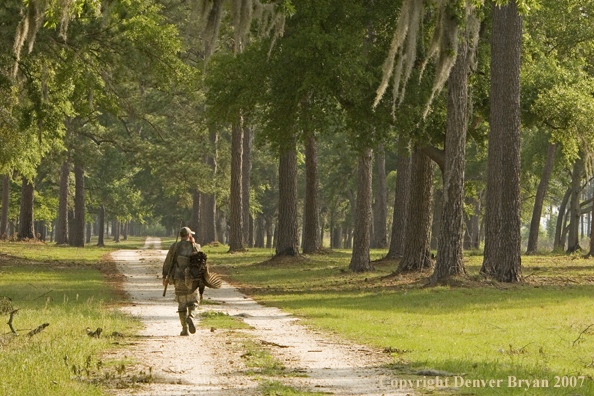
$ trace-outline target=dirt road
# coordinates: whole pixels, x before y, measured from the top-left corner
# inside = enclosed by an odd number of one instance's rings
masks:
[[[211,304],[204,304],[199,310],[221,311],[242,320],[253,328],[238,330],[213,329],[197,326],[197,333],[186,338],[178,335],[181,329],[172,290],[168,290],[166,298],[162,297],[161,266],[167,251],[161,250],[159,239],[147,238],[145,248],[141,250],[119,250],[111,256],[126,279],[124,286],[132,302],[123,311],[140,317],[145,327],[139,339],[129,343],[127,348],[116,353],[138,362],[134,369],[152,373],[155,381],[140,388],[113,390],[115,395],[243,395],[259,395],[262,381],[274,380],[293,387],[314,392],[325,392],[337,395],[407,395],[385,385],[393,375],[381,366],[389,361],[388,355],[365,346],[357,345],[311,329],[299,323],[298,319],[276,308],[262,306],[227,284],[218,290],[206,289],[205,298]],[[287,376],[269,377],[249,374],[243,357],[245,340],[251,340],[267,350],[286,367]]]

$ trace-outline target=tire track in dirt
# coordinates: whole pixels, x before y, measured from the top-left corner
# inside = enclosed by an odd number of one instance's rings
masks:
[[[273,379],[287,385],[315,392],[325,392],[337,395],[361,395],[372,396],[404,395],[408,393],[381,385],[380,380],[384,375],[387,380],[395,376],[381,365],[390,361],[389,357],[378,350],[342,340],[337,337],[319,332],[300,324],[298,319],[276,308],[264,307],[226,283],[219,290],[207,289],[204,297],[217,305],[203,305],[198,311],[209,310],[220,311],[242,319],[254,329],[244,330],[212,330],[197,326],[197,333],[186,338],[178,335],[181,328],[173,299],[173,290],[168,290],[166,298],[162,297],[161,268],[166,251],[154,249],[137,250],[122,250],[112,253],[112,258],[126,279],[123,286],[130,297],[130,305],[123,308],[124,312],[140,317],[145,327],[137,340],[130,342],[125,349],[117,351],[110,358],[126,356],[140,363],[135,368],[147,372],[151,370],[155,379],[153,383],[134,389],[112,390],[114,395],[221,395],[259,395],[259,380],[254,376],[246,375],[247,368],[241,356],[245,351],[241,348],[241,338],[248,337],[265,345],[286,368],[305,373],[306,377],[287,376]],[[160,248],[160,240],[147,238],[146,247],[150,244]]]

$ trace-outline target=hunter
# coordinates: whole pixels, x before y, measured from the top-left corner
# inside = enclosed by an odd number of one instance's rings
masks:
[[[188,227],[182,227],[179,234],[181,240],[171,245],[163,265],[163,285],[173,284],[175,288],[176,301],[178,302],[178,311],[180,320],[182,327],[181,336],[188,336],[188,329],[193,335],[196,331],[193,321],[193,312],[196,307],[197,299],[197,290],[192,291],[185,280],[185,270],[189,265],[190,256],[200,250],[200,245],[196,243],[194,237],[195,233]],[[174,268],[170,268],[173,264]]]

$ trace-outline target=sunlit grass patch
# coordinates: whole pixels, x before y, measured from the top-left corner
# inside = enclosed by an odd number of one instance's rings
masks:
[[[218,311],[204,311],[199,313],[198,317],[200,318],[199,324],[204,327],[211,328],[213,327],[217,329],[248,329],[252,327],[247,324],[242,320],[238,318],[233,317],[226,313]]]
[[[285,369],[284,365],[273,357],[269,350],[263,348],[255,342],[251,340],[247,340],[242,344],[245,351],[241,356],[245,359],[245,366],[252,369],[247,374],[252,375],[279,376],[285,374]]]
[[[93,264],[101,260],[110,252],[119,249],[140,249],[144,244],[144,237],[129,237],[129,240],[116,243],[106,237],[105,247],[96,247],[96,240],[82,248],[67,246],[58,246],[53,243],[33,242],[14,242],[0,241],[0,253],[31,260],[48,263],[59,262],[86,264]]]
[[[299,389],[294,388],[283,384],[278,381],[267,380],[262,382],[259,389],[262,394],[266,396],[314,396],[323,395],[326,393],[318,392],[310,392]]]
[[[409,376],[422,369],[444,370],[471,380],[503,380],[501,388],[460,388],[460,392],[481,395],[527,394],[538,395],[594,394],[594,325],[594,292],[594,260],[587,260],[575,255],[522,256],[523,272],[528,282],[519,286],[486,281],[478,274],[483,259],[479,256],[465,257],[469,279],[456,281],[446,286],[424,288],[431,273],[390,276],[399,263],[395,260],[375,262],[376,271],[357,275],[347,270],[351,252],[342,250],[329,254],[308,256],[298,259],[271,260],[267,249],[254,249],[238,255],[228,255],[222,250],[211,249],[210,262],[219,264],[214,270],[222,271],[260,301],[283,308],[300,316],[309,324],[373,346],[406,352],[392,353],[395,375]],[[508,387],[508,378],[526,380],[548,380],[550,387],[525,390],[527,382],[521,387]],[[584,381],[578,386],[555,386],[557,379],[582,377]],[[380,258],[386,251],[372,251],[372,258]]]
[[[69,265],[40,263],[21,259],[9,258],[0,265],[0,298],[7,297],[14,309],[18,309],[13,318],[13,325],[18,335],[12,334],[6,323],[9,317],[9,312],[3,312],[0,317],[4,331],[0,331],[0,372],[2,376],[0,383],[0,395],[102,395],[101,389],[90,380],[89,361],[95,359],[104,350],[112,347],[111,333],[128,334],[137,329],[139,324],[131,318],[109,308],[115,296],[106,284],[100,272],[92,266],[82,265]],[[49,323],[48,327],[30,338],[26,333],[44,323]],[[87,329],[103,328],[102,336],[97,338],[88,336]]]

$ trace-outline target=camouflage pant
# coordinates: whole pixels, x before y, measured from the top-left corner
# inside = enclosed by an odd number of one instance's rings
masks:
[[[187,286],[185,280],[175,280],[175,289],[176,299],[175,299],[178,303],[178,309],[180,312],[185,311],[189,307],[194,307],[197,302],[197,291],[191,292]]]

